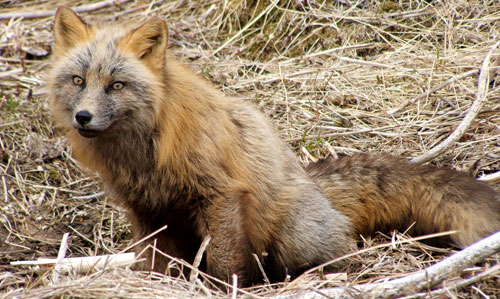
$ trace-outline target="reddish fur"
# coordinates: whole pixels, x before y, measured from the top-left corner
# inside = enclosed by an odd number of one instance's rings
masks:
[[[500,204],[495,193],[486,185],[451,170],[441,170],[429,166],[413,165],[396,158],[364,155],[335,161],[330,159],[311,165],[304,171],[288,148],[278,137],[263,116],[247,103],[226,97],[166,54],[167,28],[163,20],[155,19],[137,27],[121,25],[100,25],[89,27],[68,8],[59,8],[55,18],[56,58],[49,80],[50,100],[55,122],[65,133],[72,147],[75,157],[87,167],[98,172],[110,197],[118,204],[126,208],[136,238],[142,238],[166,224],[168,228],[157,236],[157,248],[191,263],[203,237],[211,236],[204,261],[204,269],[214,276],[228,280],[233,273],[239,274],[239,283],[246,285],[263,281],[253,254],[258,256],[271,280],[283,280],[286,274],[296,275],[307,268],[352,251],[358,234],[372,234],[375,230],[405,229],[414,221],[417,234],[453,229],[461,230],[454,240],[458,245],[466,245],[500,228]],[[92,139],[81,136],[75,128],[75,112],[87,110],[94,115],[87,127],[98,133]],[[156,255],[155,271],[167,271],[169,259]],[[70,82],[72,74],[80,76],[87,85],[76,86]],[[125,82],[123,90],[110,89],[114,80]]]

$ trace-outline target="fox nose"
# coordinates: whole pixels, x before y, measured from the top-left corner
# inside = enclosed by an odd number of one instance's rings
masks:
[[[86,110],[82,110],[82,111],[77,112],[75,116],[76,121],[82,126],[84,126],[90,122],[93,116],[90,112]]]

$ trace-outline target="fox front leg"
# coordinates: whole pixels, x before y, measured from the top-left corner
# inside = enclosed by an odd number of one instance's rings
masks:
[[[238,276],[238,284],[241,286],[247,286],[261,281],[261,274],[253,254],[256,253],[255,246],[252,245],[248,230],[247,220],[241,210],[238,199],[220,197],[213,201],[211,205],[205,209],[203,214],[206,228],[206,234],[210,235],[211,239],[206,249],[206,257],[207,273],[215,277],[224,281],[231,281],[233,273]]]

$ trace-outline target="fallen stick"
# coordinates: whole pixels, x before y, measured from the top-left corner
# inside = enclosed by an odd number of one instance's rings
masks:
[[[199,271],[198,269],[200,265],[205,251],[209,244],[211,240],[211,239],[210,235],[207,235],[200,246],[194,260],[193,265],[194,269],[191,271],[190,276],[190,282],[194,282],[198,277]]]
[[[0,20],[16,18],[31,19],[36,18],[40,18],[49,17],[54,15],[56,10],[50,10],[46,11],[22,12],[16,12],[0,13]],[[106,7],[114,5],[119,5],[129,1],[130,0],[107,0],[109,1],[104,1],[96,3],[79,6],[73,8],[74,11],[78,13],[87,12],[100,9]]]
[[[0,78],[9,77],[15,75],[17,75],[23,73],[23,69],[14,69],[14,70],[2,72],[0,72]]]
[[[416,163],[423,163],[431,160],[452,147],[465,133],[474,119],[475,119],[487,97],[489,81],[488,79],[490,74],[490,60],[493,53],[500,43],[498,40],[489,51],[484,60],[481,69],[478,81],[478,90],[476,94],[476,98],[464,118],[450,136],[449,136],[439,144],[421,155],[411,159],[411,162]]]
[[[477,180],[489,182],[495,182],[500,180],[500,171],[493,173],[479,177]]]
[[[135,253],[131,252],[132,253],[125,253],[109,255],[104,255],[89,257],[83,257],[67,258],[61,259],[58,263],[58,259],[50,258],[44,258],[36,260],[24,261],[15,261],[10,263],[11,265],[16,266],[28,265],[35,266],[48,266],[57,265],[58,269],[57,268],[58,273],[67,273],[73,271],[80,273],[84,273],[96,268],[98,270],[110,267],[117,267],[126,266],[135,263]]]
[[[389,298],[416,293],[427,288],[433,287],[452,275],[460,272],[464,269],[471,266],[500,251],[500,232],[498,232],[466,248],[419,272],[400,278],[377,283],[370,283],[358,285],[354,285],[350,287],[341,287],[321,289],[322,296],[314,291],[306,291],[282,295],[274,297],[274,299],[297,298],[326,298],[322,295],[338,298],[350,298],[358,296],[365,298]]]
[[[418,298],[432,296],[440,295],[445,293],[451,291],[464,287],[477,282],[490,276],[496,274],[494,273],[500,272],[500,264],[496,264],[496,265],[492,267],[487,269],[480,273],[464,279],[457,282],[450,286],[447,286],[440,289],[434,290],[430,292],[424,292],[417,294],[413,294],[407,297],[401,298],[403,299]]]
[[[37,266],[49,266],[56,265],[55,278],[57,281],[58,274],[65,273],[72,271],[76,271],[78,273],[87,272],[93,269],[103,269],[109,267],[117,267],[130,265],[136,262],[135,253],[128,253],[124,252],[140,243],[166,229],[167,224],[154,232],[130,245],[121,252],[117,254],[88,257],[63,258],[67,247],[67,240],[68,236],[65,234],[61,243],[61,247],[57,258],[44,258],[36,260],[24,261],[16,261],[9,263],[14,266],[28,265]]]
[[[82,200],[85,200],[97,198],[101,197],[105,195],[105,192],[103,191],[101,192],[100,192],[88,195],[80,196],[74,196],[70,199]]]
[[[63,236],[56,261],[54,269],[52,275],[52,282],[54,283],[58,281],[59,279],[59,274],[61,273],[62,261],[64,258],[66,254],[66,252],[68,248],[68,243],[69,233],[65,233]]]

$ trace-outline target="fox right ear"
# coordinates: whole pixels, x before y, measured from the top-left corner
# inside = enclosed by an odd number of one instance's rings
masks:
[[[57,9],[55,16],[54,23],[54,31],[56,43],[56,52],[61,53],[72,48],[79,43],[86,41],[89,37],[89,27],[74,11],[67,7],[62,6]]]
[[[124,47],[133,53],[137,58],[147,60],[157,66],[162,66],[165,55],[165,51],[167,46],[167,26],[164,20],[156,18],[145,23],[141,26],[130,33],[124,41],[125,43]]]

